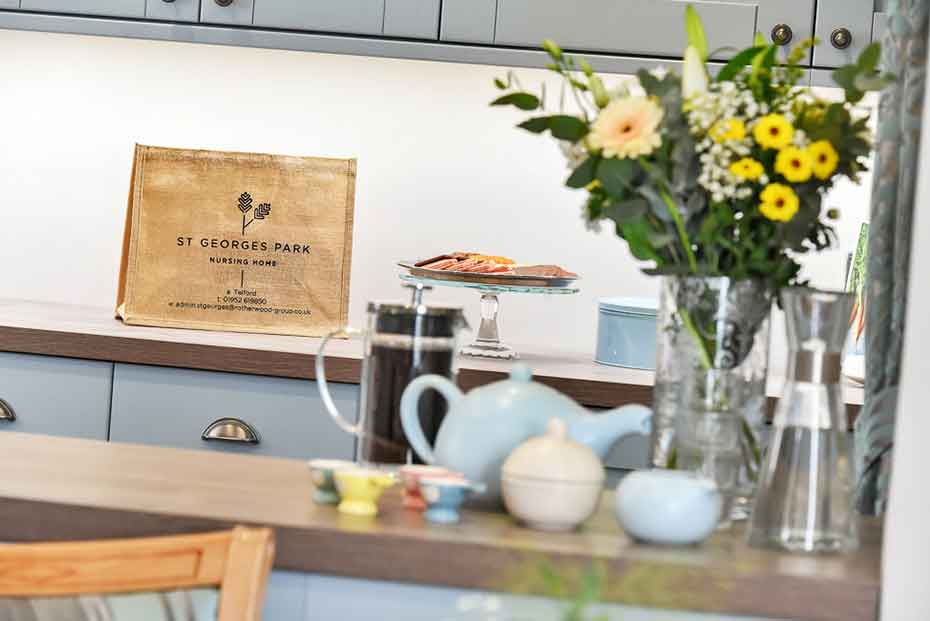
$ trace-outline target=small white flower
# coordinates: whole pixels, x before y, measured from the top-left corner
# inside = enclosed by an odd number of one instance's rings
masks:
[[[649,71],[649,73],[659,80],[664,80],[666,76],[667,76],[669,72],[668,68],[664,66],[659,66],[654,68]]]

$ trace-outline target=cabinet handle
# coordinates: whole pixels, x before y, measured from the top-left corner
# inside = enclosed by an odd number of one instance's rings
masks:
[[[173,3],[176,1],[174,0],[161,0],[165,3]]]
[[[9,403],[2,399],[0,399],[0,422],[12,423],[16,420],[16,416],[14,410],[9,404]]]
[[[793,31],[787,24],[779,23],[771,30],[771,39],[776,45],[783,46],[788,44],[793,39]]]
[[[214,0],[217,5],[221,7],[226,7],[230,6],[233,2],[233,0]]]
[[[220,418],[208,425],[202,433],[202,440],[207,441],[219,441],[249,444],[260,444],[260,436],[256,429],[244,421],[236,418]]]
[[[830,36],[830,41],[833,47],[837,49],[846,49],[852,44],[852,33],[846,28],[838,28],[833,31]]]

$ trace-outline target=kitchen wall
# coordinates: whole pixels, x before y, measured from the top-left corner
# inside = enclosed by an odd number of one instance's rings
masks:
[[[156,145],[359,158],[350,315],[357,324],[368,299],[400,296],[395,260],[464,249],[511,256],[521,262],[557,263],[582,274],[582,293],[573,297],[507,296],[503,299],[503,332],[507,340],[564,350],[593,352],[598,297],[656,294],[656,282],[643,276],[623,245],[608,231],[592,235],[579,219],[582,194],[561,187],[566,165],[553,142],[512,128],[521,115],[486,105],[497,94],[490,81],[505,68],[6,31],[0,30],[0,119],[0,190],[4,205],[0,241],[0,260],[5,267],[0,296],[106,306],[113,304],[133,143]],[[842,186],[829,198],[829,206],[840,207],[842,248],[807,261],[807,273],[817,285],[842,287],[846,253],[853,250],[860,222],[867,217],[868,188]],[[474,323],[478,315],[477,294],[449,289],[432,292],[430,300],[464,304]],[[548,79],[551,94],[559,88],[543,71],[520,70],[527,87]]]

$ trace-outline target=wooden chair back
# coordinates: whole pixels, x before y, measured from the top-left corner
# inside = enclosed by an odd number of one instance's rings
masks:
[[[219,587],[219,621],[258,621],[261,617],[264,594],[274,555],[274,536],[271,529],[236,527],[231,530],[204,534],[96,541],[0,545],[0,596],[37,597],[167,590],[211,586]]]

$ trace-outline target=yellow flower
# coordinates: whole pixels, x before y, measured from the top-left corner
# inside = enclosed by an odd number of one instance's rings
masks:
[[[767,185],[760,195],[761,202],[759,209],[763,216],[770,220],[783,222],[787,222],[791,220],[797,212],[799,207],[799,199],[791,187],[777,183],[772,183]]]
[[[755,180],[764,174],[764,168],[762,164],[751,158],[745,157],[732,164],[729,169],[731,173],[741,178],[749,180]]]
[[[820,140],[811,144],[807,149],[807,151],[813,163],[813,172],[816,177],[822,180],[827,180],[834,172],[838,164],[839,156],[837,152],[830,142],[826,140]]]
[[[733,140],[742,140],[746,134],[746,130],[744,122],[738,119],[730,119],[716,122],[711,128],[709,132],[710,136],[715,142],[720,143]]]
[[[770,114],[763,117],[758,121],[753,130],[753,135],[756,142],[764,148],[781,149],[789,145],[793,137],[794,129],[784,116],[777,114]]]
[[[663,112],[660,106],[648,97],[632,96],[613,101],[603,109],[592,125],[588,140],[590,146],[596,150],[601,150],[604,157],[633,158],[652,153],[661,143],[659,127],[663,117]]]
[[[788,181],[794,183],[800,183],[809,180],[812,174],[813,164],[813,160],[808,152],[793,146],[789,146],[779,151],[776,157],[775,164],[775,171],[782,175]]]

